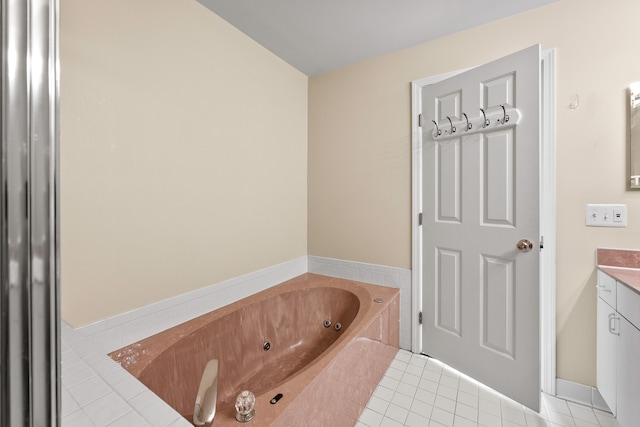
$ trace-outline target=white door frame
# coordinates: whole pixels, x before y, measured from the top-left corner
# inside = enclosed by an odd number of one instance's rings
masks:
[[[540,226],[541,234],[544,238],[544,248],[540,255],[540,293],[541,385],[542,391],[551,395],[556,395],[556,214],[555,126],[555,49],[541,51],[541,116],[540,191]],[[423,86],[437,83],[467,70],[456,71],[413,81],[412,86],[412,323],[412,352],[419,352],[422,348],[422,331],[418,320],[422,302],[422,238],[418,221],[422,203],[422,151],[421,147],[422,133],[418,115],[421,110],[421,90]]]

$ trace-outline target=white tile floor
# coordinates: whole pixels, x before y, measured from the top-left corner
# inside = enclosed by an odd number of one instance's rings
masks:
[[[612,414],[543,394],[541,414],[536,413],[482,385],[434,359],[400,350],[361,415],[356,427],[469,427],[473,426],[502,427],[620,427]]]

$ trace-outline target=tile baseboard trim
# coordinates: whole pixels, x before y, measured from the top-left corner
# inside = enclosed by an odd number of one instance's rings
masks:
[[[338,259],[315,256],[308,256],[308,272],[319,274],[350,280],[358,281],[401,289],[411,290],[411,269],[400,268]]]
[[[559,378],[556,378],[556,396],[562,399],[588,406],[607,412],[611,412],[598,390],[597,388],[570,381]]]
[[[314,256],[304,256],[289,261],[211,285],[121,314],[110,317],[88,325],[79,327],[74,330],[75,336],[89,338],[103,351],[107,353],[226,305],[308,272],[400,289],[400,348],[411,350],[411,282],[412,278],[410,269],[401,268]]]
[[[215,310],[236,301],[308,272],[308,266],[307,255],[292,260],[227,280],[155,303],[84,326],[75,329],[76,336],[93,337],[93,341],[107,353],[211,311]]]

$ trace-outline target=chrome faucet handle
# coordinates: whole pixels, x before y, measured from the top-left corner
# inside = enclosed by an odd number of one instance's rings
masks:
[[[215,416],[217,395],[218,371],[218,359],[212,359],[207,364],[202,375],[194,407],[193,421],[195,425],[201,426],[212,422]]]
[[[243,390],[237,397],[235,406],[236,410],[236,420],[240,422],[246,422],[250,421],[254,418],[255,414],[255,395],[251,392],[247,390]]]

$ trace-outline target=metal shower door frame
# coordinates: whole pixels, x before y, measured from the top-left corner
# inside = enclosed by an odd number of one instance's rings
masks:
[[[10,427],[60,425],[60,390],[59,263],[58,149],[59,131],[59,103],[58,0],[1,0],[0,14],[2,55],[0,175],[0,425]]]

